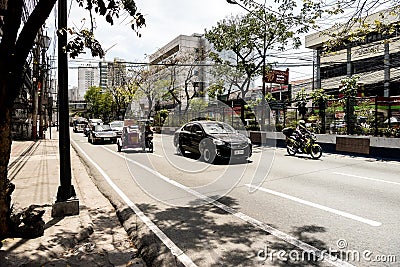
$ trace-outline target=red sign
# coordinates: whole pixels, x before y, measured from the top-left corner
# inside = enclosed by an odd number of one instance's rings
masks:
[[[264,80],[264,82],[268,83],[285,84],[287,85],[289,80],[289,69],[286,69],[286,71],[277,70],[271,69],[265,73]]]

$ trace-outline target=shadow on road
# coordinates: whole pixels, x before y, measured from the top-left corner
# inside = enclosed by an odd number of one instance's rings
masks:
[[[318,260],[301,259],[295,260],[288,259],[284,261],[276,258],[260,258],[260,251],[267,246],[269,250],[284,251],[288,253],[292,250],[296,250],[301,255],[303,251],[263,230],[237,218],[230,213],[212,204],[208,204],[201,206],[196,206],[195,200],[193,207],[171,207],[161,210],[154,205],[148,204],[137,205],[160,229],[184,251],[189,251],[191,259],[199,266],[259,266],[263,265],[286,266],[326,266]],[[138,249],[149,266],[157,265],[168,266],[169,262],[163,262],[163,258],[154,261],[158,254],[163,252],[161,243],[155,244],[156,237],[150,232],[145,233],[139,230],[135,240],[142,244]],[[325,232],[325,228],[315,225],[307,225],[293,228],[289,235],[321,250],[326,249],[326,244],[317,238],[318,234]],[[218,199],[218,202],[238,211],[239,207],[238,203],[234,198],[225,196],[221,198],[215,195],[212,199]],[[132,212],[125,209],[125,216],[135,216]],[[153,246],[150,250],[148,245]],[[268,225],[276,229],[273,225]],[[149,244],[146,242],[154,242]]]

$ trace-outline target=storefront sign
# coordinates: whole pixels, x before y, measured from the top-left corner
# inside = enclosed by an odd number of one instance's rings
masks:
[[[264,82],[269,83],[284,84],[288,84],[289,78],[289,69],[286,69],[286,71],[276,70],[271,69],[265,73],[264,80]]]

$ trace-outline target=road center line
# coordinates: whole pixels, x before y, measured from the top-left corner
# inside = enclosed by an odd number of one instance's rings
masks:
[[[337,172],[333,172],[333,173],[338,175],[352,177],[362,179],[374,181],[379,182],[391,184],[398,185],[400,185],[400,183],[399,182],[387,181],[385,180],[372,178],[366,177],[355,175],[343,173]]]
[[[159,237],[162,242],[170,249],[171,253],[177,257],[185,266],[194,267],[198,266],[180,249],[180,248],[167,237],[165,233],[160,230],[138,207],[134,204],[112,180],[98,164],[94,162],[94,160],[89,157],[86,152],[84,152],[82,148],[73,140],[71,140],[74,144],[93,166],[100,172],[103,177],[114,190],[135,213],[151,230],[155,234]],[[107,148],[104,148],[118,155],[117,153]]]
[[[211,204],[227,212],[243,221],[244,221],[264,231],[269,233],[278,238],[286,242],[291,244],[300,249],[306,252],[311,253],[315,255],[323,261],[331,264],[335,266],[355,266],[351,264],[334,257],[319,249],[293,237],[260,221],[234,209],[213,199],[201,194],[194,190],[183,185],[140,163],[139,163],[105,147],[101,147],[104,149],[142,168],[158,177],[167,182],[201,199],[206,201]]]
[[[329,212],[354,220],[373,226],[377,227],[382,225],[382,223],[368,219],[355,215],[345,212],[328,207],[318,204],[289,195],[275,191],[261,187],[257,187],[253,185],[249,184],[246,184],[246,186],[277,196],[291,200],[302,204],[323,210]]]

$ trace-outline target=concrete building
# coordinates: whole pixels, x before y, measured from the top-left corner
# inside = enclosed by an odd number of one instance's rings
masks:
[[[199,96],[204,94],[205,90],[209,84],[209,79],[207,74],[206,57],[206,52],[211,48],[208,42],[202,34],[193,34],[189,36],[185,35],[180,35],[161,48],[149,56],[150,68],[155,68],[159,65],[175,63],[182,66],[175,66],[176,68],[174,80],[174,90],[183,93],[185,82],[189,92],[198,92]],[[169,72],[165,69],[163,69],[165,78],[170,79],[171,72]],[[181,104],[186,105],[186,102]]]
[[[397,26],[396,30],[391,34],[384,34],[377,32],[372,32],[366,35],[364,40],[360,40],[335,47],[328,52],[323,47],[330,37],[325,33],[340,32],[341,27],[333,27],[321,32],[316,33],[306,36],[305,41],[305,46],[316,51],[315,55],[316,69],[314,78],[315,84],[315,88],[321,88],[334,93],[338,93],[342,79],[355,75],[360,75],[359,83],[363,85],[363,91],[366,96],[389,96],[400,95],[400,60],[398,60],[400,53],[400,28]],[[365,18],[366,23],[373,25],[376,20],[382,20],[381,13],[384,14],[384,23],[394,24],[399,22],[399,15],[389,9],[384,11],[373,14]]]
[[[74,86],[72,88],[68,90],[68,98],[70,102],[74,101],[78,101],[81,100],[79,96],[80,96],[78,87]]]
[[[84,96],[86,92],[90,87],[95,86],[99,86],[99,70],[97,66],[94,66],[88,65],[86,66],[79,66],[78,69],[78,88],[77,92],[74,92],[74,99],[70,98],[70,100],[79,101],[84,100]]]
[[[103,91],[109,88],[127,85],[127,65],[124,59],[114,58],[114,61],[111,62],[103,61],[99,63],[99,85]]]

